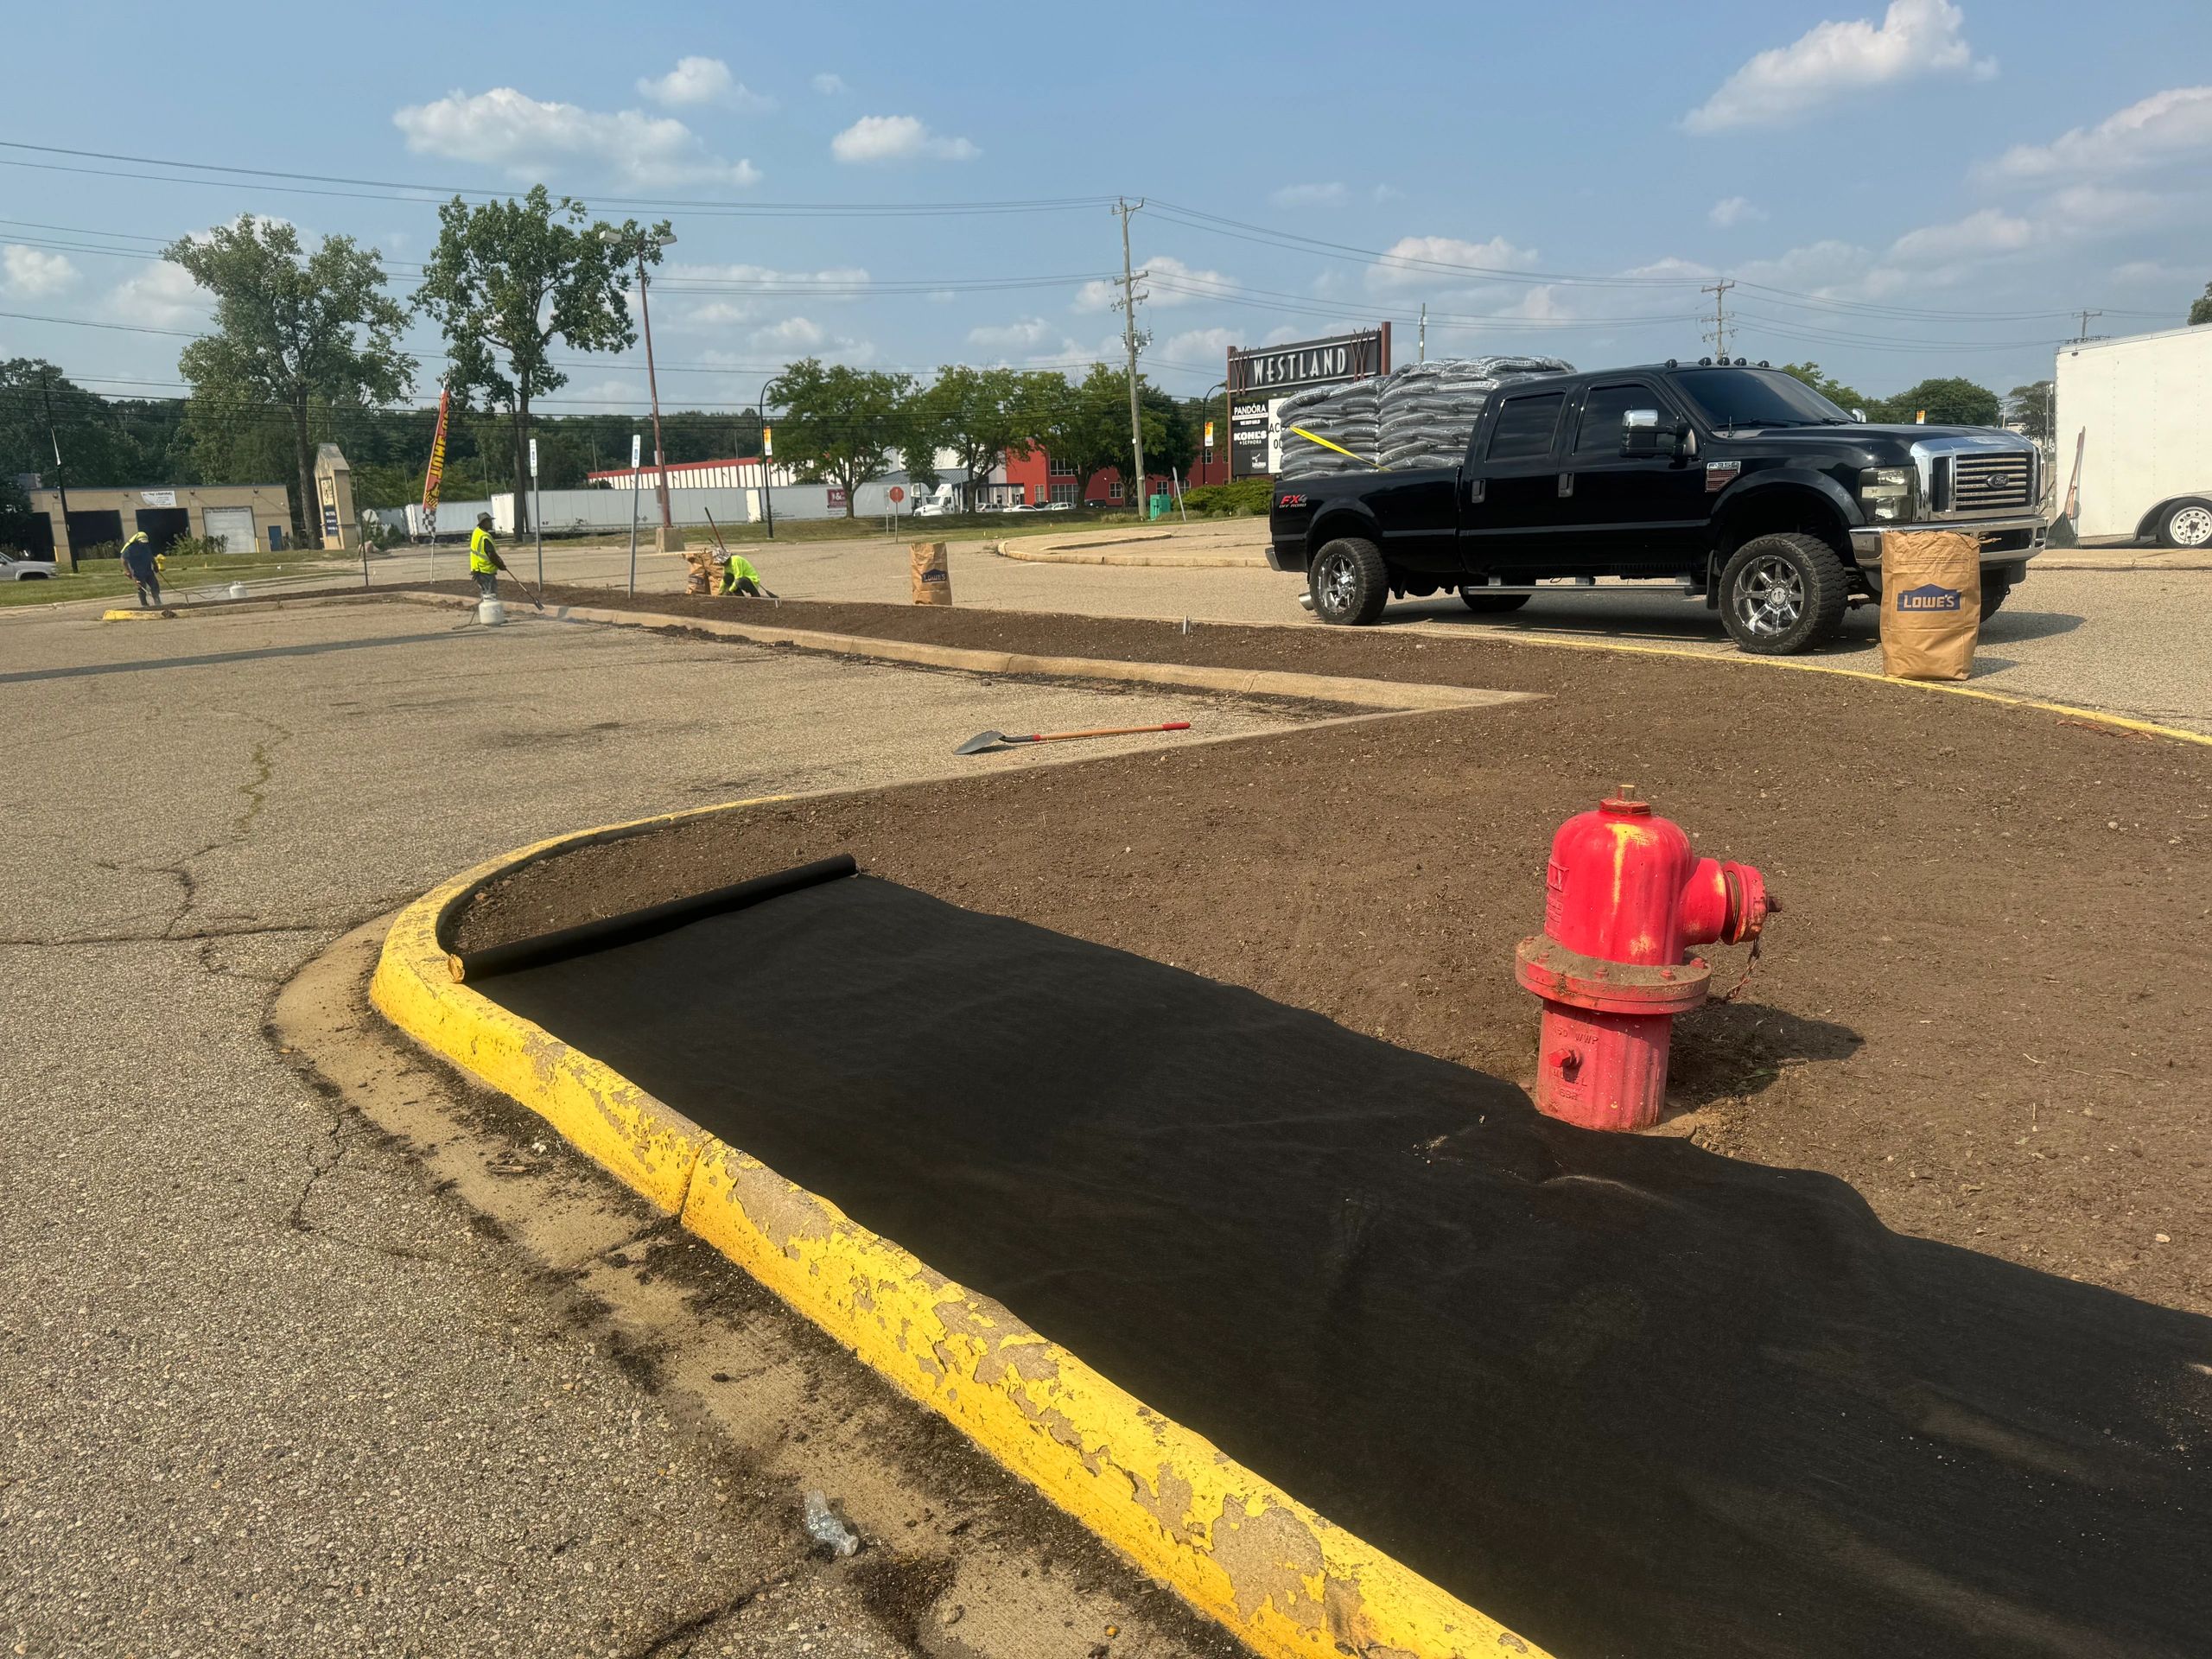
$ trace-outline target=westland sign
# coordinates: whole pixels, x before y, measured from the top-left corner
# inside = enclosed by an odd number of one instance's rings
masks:
[[[1387,323],[1370,331],[1228,354],[1228,382],[1230,397],[1230,475],[1273,474],[1281,469],[1281,434],[1275,407],[1283,397],[1309,388],[1348,382],[1389,372],[1390,329]]]
[[[1229,358],[1230,388],[1232,395],[1254,391],[1285,392],[1309,386],[1375,375],[1387,371],[1387,332],[1380,328],[1362,334],[1292,344],[1248,353],[1230,352]]]

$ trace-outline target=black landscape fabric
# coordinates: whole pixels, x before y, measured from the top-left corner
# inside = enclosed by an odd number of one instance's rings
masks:
[[[1167,966],[864,878],[815,887],[630,944],[493,980],[486,994],[588,1052],[956,1280],[990,1295],[1160,1411],[1471,1604],[1569,1659],[1617,1656],[2202,1656],[2212,1649],[2212,1322],[1885,1229],[1852,1187],[1824,1175],[1731,1161],[1676,1140],[1599,1135],[1543,1120],[1516,1087]]]

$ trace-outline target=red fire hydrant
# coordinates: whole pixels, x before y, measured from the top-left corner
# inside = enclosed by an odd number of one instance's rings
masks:
[[[1768,914],[1781,907],[1766,894],[1761,873],[1750,866],[1696,857],[1684,832],[1623,785],[1618,795],[1567,821],[1554,836],[1548,870],[1545,932],[1522,941],[1516,953],[1516,977],[1544,1003],[1535,1103],[1546,1115],[1588,1128],[1633,1130],[1656,1123],[1662,1107],[1673,1016],[1700,1007],[1707,998],[1712,969],[1686,947],[1714,941],[1733,944],[1758,938]]]

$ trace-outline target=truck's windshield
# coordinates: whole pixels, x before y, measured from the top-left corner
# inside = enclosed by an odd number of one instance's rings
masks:
[[[1712,368],[1681,372],[1675,382],[1713,427],[1723,429],[1741,427],[1849,424],[1850,416],[1796,378],[1777,371]]]

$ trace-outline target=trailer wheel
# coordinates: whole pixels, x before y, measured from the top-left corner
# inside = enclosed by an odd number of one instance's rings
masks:
[[[1347,537],[1326,543],[1313,558],[1308,576],[1315,615],[1325,623],[1357,626],[1370,625],[1379,620],[1389,597],[1388,570],[1380,551],[1372,542]]]
[[[2212,544],[2212,505],[2201,500],[2183,500],[2169,505],[2160,516],[2158,537],[2160,544],[2170,549],[2202,549]]]
[[[1477,587],[1469,586],[1459,588],[1459,595],[1470,611],[1484,614],[1510,613],[1522,608],[1532,595],[1525,594],[1492,594]]]
[[[1721,575],[1721,612],[1726,626],[1739,649],[1751,654],[1794,654],[1825,642],[1840,632],[1848,602],[1847,579],[1842,561],[1832,548],[1810,534],[1777,532],[1754,537],[1739,547],[1727,563]]]

